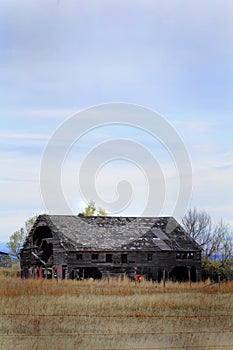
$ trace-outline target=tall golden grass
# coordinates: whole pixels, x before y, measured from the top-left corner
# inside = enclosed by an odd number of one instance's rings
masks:
[[[0,278],[0,295],[1,299],[0,318],[1,349],[13,350],[18,349],[67,349],[180,349],[233,349],[233,282],[223,283],[219,286],[208,283],[178,284],[169,282],[164,288],[162,284],[143,281],[139,285],[127,280],[91,281],[19,280],[19,278],[1,273]]]

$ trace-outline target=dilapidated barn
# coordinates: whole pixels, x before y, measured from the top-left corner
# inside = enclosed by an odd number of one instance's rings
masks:
[[[201,269],[201,250],[197,243],[189,237],[181,226],[172,217],[94,217],[59,215],[40,215],[33,226],[21,250],[21,273],[23,278],[37,277],[67,279],[104,278],[127,275],[132,278],[136,274],[144,275],[146,279],[159,280],[166,277],[175,280],[190,280],[195,281],[200,279]]]
[[[11,260],[9,254],[5,252],[0,251],[0,267],[10,267],[11,265]]]

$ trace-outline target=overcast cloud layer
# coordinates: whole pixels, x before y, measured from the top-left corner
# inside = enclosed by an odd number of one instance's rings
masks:
[[[80,110],[98,104],[113,102],[124,102],[142,105],[158,112],[175,128],[182,138],[190,157],[193,170],[193,188],[190,206],[206,210],[217,220],[221,218],[232,222],[233,162],[232,114],[233,110],[233,4],[231,0],[183,1],[179,0],[163,1],[133,1],[129,0],[115,1],[41,0],[34,1],[2,0],[0,7],[0,96],[1,124],[0,137],[1,173],[0,177],[1,199],[0,240],[7,240],[10,234],[19,228],[28,217],[45,211],[41,198],[39,178],[41,157],[47,142],[56,129],[66,118]],[[163,169],[167,183],[167,196],[163,214],[169,215],[177,192],[177,171],[162,146],[147,136],[131,128],[112,128],[98,130],[88,135],[75,145],[64,163],[63,183],[67,199],[75,212],[81,211],[84,203],[77,190],[77,175],[80,162],[95,143],[119,137],[136,140],[150,149]],[[136,190],[132,205],[124,215],[138,215],[144,202],[145,180],[131,165],[120,162],[115,168],[115,163],[106,168],[97,181],[104,197],[112,201],[111,190],[121,176],[132,179]],[[72,196],[77,193],[77,200]]]

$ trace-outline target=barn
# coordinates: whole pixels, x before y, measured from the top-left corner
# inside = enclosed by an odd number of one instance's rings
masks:
[[[5,252],[0,251],[0,267],[10,267],[11,265],[11,260],[9,254]]]
[[[196,281],[200,279],[201,273],[201,250],[199,245],[191,238],[187,234],[174,218],[170,217],[126,217],[94,216],[90,217],[79,215],[39,215],[25,241],[20,254],[21,268],[21,274],[23,278],[33,278],[81,279],[90,278],[99,279],[126,275],[132,278],[136,275],[142,275],[147,279],[157,281],[166,278],[173,280],[183,281],[187,280]]]

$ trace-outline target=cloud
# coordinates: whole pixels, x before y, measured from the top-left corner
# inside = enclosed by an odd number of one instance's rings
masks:
[[[153,104],[152,99],[163,109],[167,105],[181,106],[210,105],[210,99],[214,106],[219,103],[224,108],[222,101],[229,104],[230,92],[223,87],[231,81],[229,75],[232,59],[230,47],[232,22],[230,16],[231,4],[227,1],[226,7],[214,5],[210,2],[190,2],[186,6],[170,0],[169,3],[147,1],[134,4],[130,1],[95,2],[61,1],[59,7],[55,1],[46,2],[43,7],[38,3],[30,3],[23,1],[23,5],[15,2],[10,2],[2,24],[9,47],[5,48],[1,75],[3,80],[7,82],[2,93],[6,101],[10,92],[16,103],[39,104],[41,100],[61,105],[68,101],[74,105],[79,99],[79,104],[98,101],[117,99],[129,100],[138,102],[149,101]]]
[[[226,0],[223,4],[213,0],[181,2],[170,0],[165,2],[151,0],[134,2],[125,0],[101,1],[55,0],[34,2],[11,0],[1,0],[0,31],[4,34],[0,44],[1,54],[0,76],[1,120],[1,159],[3,187],[2,210],[9,209],[9,213],[4,217],[5,233],[15,222],[23,224],[25,212],[29,216],[33,207],[40,208],[39,187],[40,160],[47,141],[62,121],[77,110],[104,102],[117,101],[138,103],[162,112],[177,129],[184,141],[184,145],[191,155],[194,175],[194,202],[212,209],[213,215],[225,214],[230,217],[230,191],[232,187],[232,154],[225,155],[232,147],[232,64],[233,60],[232,39],[233,26],[232,17],[233,4],[231,0]],[[145,145],[152,150],[168,174],[171,198],[172,203],[176,174],[164,150],[150,138],[135,130],[120,129],[97,130],[78,142],[74,149],[82,157],[97,142],[121,134]],[[71,164],[66,177],[73,176]],[[106,191],[111,187],[106,176]],[[128,177],[133,176],[133,171],[127,169]]]
[[[216,165],[216,169],[221,171],[228,170],[233,170],[233,163],[227,163],[229,164],[224,164],[217,166]]]
[[[40,107],[36,108],[32,108],[28,107],[30,108],[23,108],[15,110],[11,110],[9,107],[6,112],[8,116],[16,118],[16,116],[23,116],[24,118],[38,120],[43,119],[47,120],[54,119],[58,121],[61,121],[67,118],[74,113],[75,113],[79,111],[77,109],[65,108],[67,109],[61,108],[56,108],[58,109],[53,108],[49,108],[45,109]]]
[[[196,118],[188,118],[187,120],[181,119],[183,120],[174,120],[174,125],[178,128],[180,127],[185,128],[186,131],[189,130],[189,132],[199,132],[203,133],[204,132],[209,131],[217,127],[219,127],[218,126],[220,122],[216,120],[211,119],[209,120],[205,118],[206,119],[200,119],[200,117],[196,116]]]
[[[50,135],[40,134],[24,134],[20,133],[4,132],[0,132],[0,138],[3,139],[12,139],[17,140],[15,139],[24,140],[44,140],[42,141],[48,140],[49,136]]]

